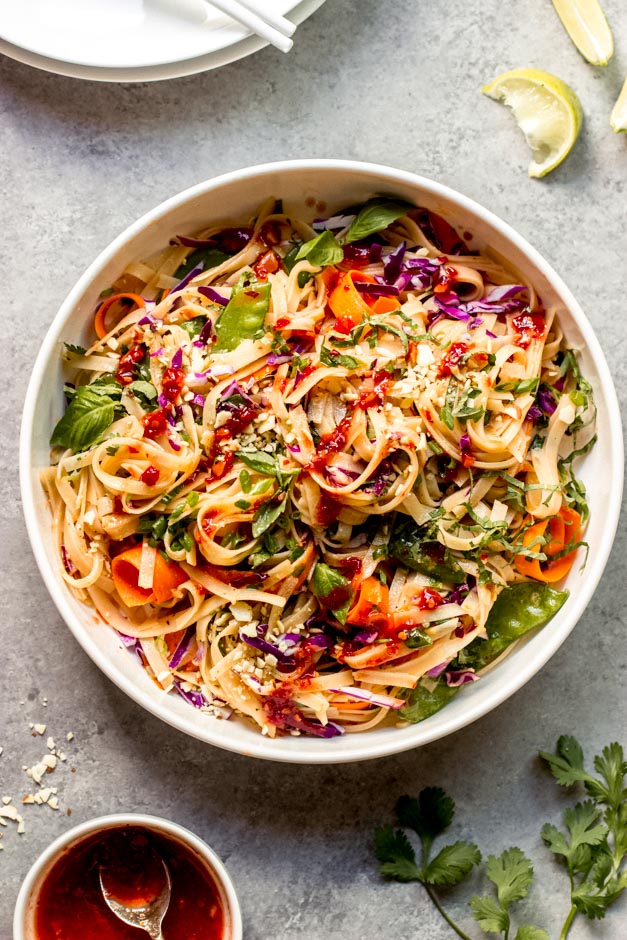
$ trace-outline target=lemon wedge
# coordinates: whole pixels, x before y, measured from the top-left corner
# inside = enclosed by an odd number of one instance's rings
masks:
[[[616,133],[621,132],[627,132],[627,79],[626,79],[621,92],[611,113],[610,121],[612,128]]]
[[[574,145],[581,129],[583,114],[578,97],[568,85],[552,74],[537,69],[523,68],[504,73],[481,89],[485,95],[503,103],[510,108],[532,151],[533,157],[528,170],[530,177],[538,178],[546,175],[564,160]]]
[[[602,8],[598,0],[552,0],[555,9],[571,39],[578,50],[587,61],[594,65],[607,65],[614,52],[613,36]]]

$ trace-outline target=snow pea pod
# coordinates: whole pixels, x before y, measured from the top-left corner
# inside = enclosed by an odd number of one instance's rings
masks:
[[[512,585],[501,591],[488,616],[486,624],[488,639],[476,639],[466,650],[463,657],[464,665],[477,669],[482,668],[498,656],[513,642],[535,628],[546,625],[564,604],[569,595],[569,591],[558,591],[546,584],[531,582],[520,582]]]
[[[253,279],[246,280],[245,275],[233,290],[231,298],[216,322],[215,327],[217,339],[213,348],[214,352],[233,351],[244,339],[253,339],[262,329],[269,306],[271,285]]]
[[[416,688],[403,693],[406,697],[406,704],[399,710],[398,715],[401,719],[414,723],[424,720],[434,714],[450,702],[453,697],[459,692],[459,688],[448,686],[442,679],[431,691],[419,683]]]

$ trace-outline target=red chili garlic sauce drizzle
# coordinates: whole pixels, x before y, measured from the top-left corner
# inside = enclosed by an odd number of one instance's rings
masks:
[[[175,840],[138,827],[120,827],[87,838],[66,852],[55,864],[45,880],[36,907],[34,940],[146,940],[146,931],[125,924],[108,907],[102,894],[99,879],[99,866],[106,866],[110,878],[117,871],[113,884],[115,896],[123,903],[137,905],[159,893],[164,882],[161,866],[149,861],[155,850],[162,857],[170,872],[172,887],[170,904],[162,926],[167,940],[224,940],[224,919],[217,886],[205,866],[192,850]]]

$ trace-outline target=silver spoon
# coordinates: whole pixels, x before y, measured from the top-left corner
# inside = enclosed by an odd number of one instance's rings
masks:
[[[101,865],[99,869],[100,886],[106,903],[111,910],[119,919],[132,926],[138,927],[146,931],[153,940],[164,940],[161,928],[162,923],[169,906],[171,895],[171,880],[168,868],[161,856],[154,852],[154,856],[163,867],[164,877],[164,884],[159,893],[142,906],[133,906],[125,903],[116,897],[111,884],[107,885],[107,870]]]

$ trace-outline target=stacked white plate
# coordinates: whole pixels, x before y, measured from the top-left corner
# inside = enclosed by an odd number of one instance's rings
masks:
[[[116,82],[145,82],[185,76],[212,69],[244,57],[264,47],[267,43],[202,0],[51,0],[21,0],[0,5],[0,52],[23,63],[62,75],[93,80]],[[320,6],[325,0],[262,0],[262,4],[288,17],[298,25]]]

